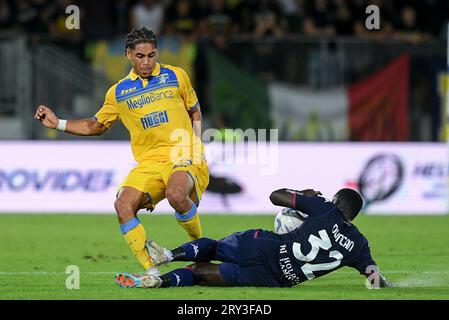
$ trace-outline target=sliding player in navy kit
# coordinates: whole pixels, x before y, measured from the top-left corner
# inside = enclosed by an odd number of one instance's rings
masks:
[[[371,287],[390,287],[391,285],[381,273],[371,255],[368,241],[351,222],[357,216],[363,205],[363,200],[357,192],[351,189],[340,189],[330,201],[320,196],[321,192],[310,189],[300,191],[288,189],[281,189],[273,192],[270,197],[273,204],[298,210],[308,215],[301,226],[289,233],[281,235],[261,229],[238,232],[219,240],[204,238],[186,243],[170,251],[152,242],[152,258],[158,265],[173,261],[191,261],[196,262],[187,267],[174,270],[161,276],[124,273],[116,275],[116,282],[123,287],[132,287],[151,288],[198,285],[221,286],[248,286],[289,287],[322,276],[345,266],[353,267],[361,274],[366,276]],[[219,264],[209,263],[213,260],[223,261]]]

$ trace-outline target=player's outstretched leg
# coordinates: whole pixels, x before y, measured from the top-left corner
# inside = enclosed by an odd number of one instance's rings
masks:
[[[161,276],[149,274],[140,275],[128,273],[120,273],[115,276],[115,282],[120,286],[124,288],[153,288],[166,287],[187,286],[191,286],[195,284],[195,277],[192,269],[188,267],[173,270]]]
[[[171,287],[192,286],[198,284],[206,286],[224,286],[225,283],[220,273],[219,265],[206,262],[196,263],[184,268],[178,268],[160,276],[154,275],[138,275],[127,273],[116,274],[115,281],[119,286],[126,288],[160,288]]]
[[[162,247],[153,241],[148,241],[147,243],[148,251],[152,259],[156,266],[173,261],[181,261],[204,262],[215,260],[217,247],[217,241],[209,238],[200,238],[200,239],[188,242],[172,250],[168,250]]]
[[[197,206],[189,197],[194,187],[194,182],[193,180],[187,171],[175,171],[170,177],[167,184],[166,193],[166,197],[169,203],[175,210],[176,218],[181,227],[185,229],[191,241],[202,237],[202,232],[200,220],[197,210]]]

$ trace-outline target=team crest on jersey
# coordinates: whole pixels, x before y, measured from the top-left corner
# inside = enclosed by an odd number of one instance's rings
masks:
[[[162,74],[161,74],[157,76],[156,77],[157,83],[163,85],[165,85],[167,82],[169,78],[169,75],[166,73]]]

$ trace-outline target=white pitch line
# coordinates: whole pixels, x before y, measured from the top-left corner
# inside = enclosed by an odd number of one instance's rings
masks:
[[[435,271],[418,271],[398,270],[381,270],[383,269],[379,270],[384,274],[403,274],[401,273],[408,274],[449,274],[449,270]],[[345,270],[347,271],[338,271],[336,272],[345,273],[353,273],[350,271]]]
[[[383,273],[405,273],[422,274],[449,274],[449,271],[447,270],[443,271],[424,271],[420,272],[416,271],[386,271]]]
[[[5,275],[66,275],[71,273],[59,272],[0,272],[0,276]],[[94,275],[111,274],[115,274],[120,272],[79,272],[85,275]]]
[[[418,271],[396,270],[380,270],[384,274],[449,274],[449,270],[437,271]],[[29,272],[4,272],[0,271],[0,276],[7,275],[68,275],[64,272],[47,272],[43,271]],[[116,271],[100,272],[85,272],[81,271],[80,274],[87,275],[108,275],[115,274],[120,273]],[[354,273],[353,271],[345,270],[340,270],[336,273]]]

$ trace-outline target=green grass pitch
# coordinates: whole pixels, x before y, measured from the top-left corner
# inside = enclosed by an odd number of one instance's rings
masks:
[[[280,299],[284,300],[337,299],[449,299],[449,216],[359,216],[354,222],[370,241],[373,256],[388,279],[392,281],[396,288],[376,290],[366,290],[364,278],[354,270],[346,267],[326,276],[309,281],[292,288],[221,288],[201,287],[154,289],[121,289],[114,282],[114,273],[120,271],[140,272],[139,267],[120,232],[116,217],[112,215],[0,215],[0,299],[180,299],[234,300],[255,299],[262,300]],[[272,230],[273,216],[212,215],[202,214],[202,224],[205,237],[219,238],[236,231],[259,227]],[[170,248],[186,241],[186,235],[171,215],[139,214],[148,235],[162,245]],[[66,288],[66,268],[69,264],[80,267],[80,290],[70,290]],[[186,263],[174,263],[170,266],[162,268],[162,272]]]

